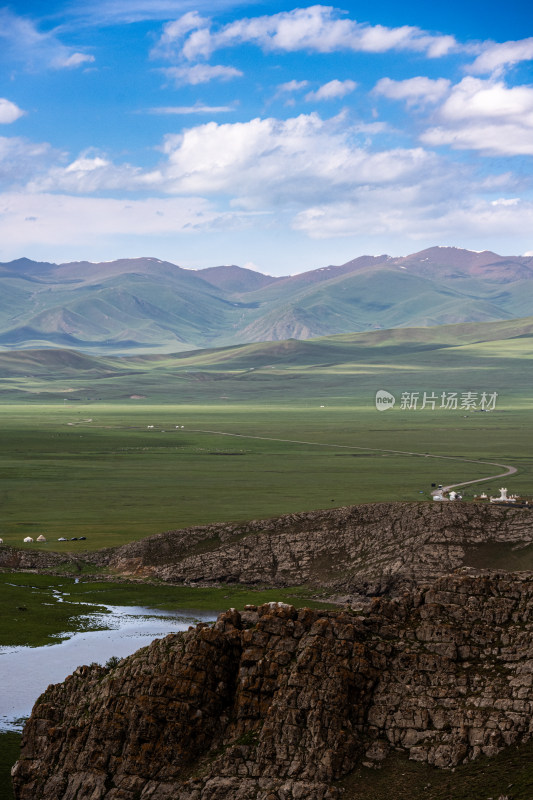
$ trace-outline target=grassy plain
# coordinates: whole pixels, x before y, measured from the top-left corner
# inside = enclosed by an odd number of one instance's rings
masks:
[[[492,461],[519,466],[519,473],[505,481],[509,489],[530,493],[533,483],[529,426],[530,411],[518,407],[482,414],[436,411],[378,412],[374,409],[330,403],[324,409],[314,405],[148,406],[136,407],[101,405],[85,409],[48,406],[0,407],[2,449],[0,453],[0,534],[6,544],[21,546],[24,536],[44,534],[48,543],[31,547],[78,550],[119,544],[165,530],[218,521],[235,521],[364,502],[429,499],[432,482],[445,484],[487,476],[501,471],[496,467],[457,460],[461,458]],[[86,542],[57,542],[58,537],[70,538],[86,535]],[[482,486],[495,491],[501,483],[497,480]],[[415,451],[423,455],[397,454],[388,450]],[[447,457],[440,459],[425,457],[425,453]],[[93,422],[81,422],[89,412]],[[472,486],[470,494],[481,491]]]
[[[32,548],[78,551],[120,544],[164,530],[209,522],[239,520],[381,500],[428,500],[432,482],[447,484],[494,474],[499,468],[467,460],[493,461],[518,467],[518,474],[503,480],[510,491],[533,494],[531,395],[531,364],[533,357],[532,320],[392,331],[332,337],[308,342],[287,341],[166,356],[124,359],[100,359],[59,352],[0,353],[0,535],[6,544],[21,546],[23,536],[44,533],[49,542]],[[101,603],[215,610],[273,599],[310,604],[303,589],[257,594],[235,589],[204,590],[175,587],[73,582],[67,578],[5,574],[0,581],[1,622],[0,643],[43,644],[52,634],[77,629],[84,611]],[[425,796],[429,800],[463,800],[493,796],[531,797],[531,749],[529,745],[459,769],[453,777],[412,762],[392,764],[380,773],[362,769],[346,787],[349,798]],[[404,410],[399,407],[401,392],[499,392],[495,411],[486,414],[455,410]],[[0,791],[10,798],[7,773],[17,754],[18,735],[0,735]],[[397,396],[395,408],[380,414],[373,405],[376,391],[383,388]],[[466,498],[482,490],[496,492],[502,482],[494,480],[465,491]],[[71,593],[66,603],[49,602],[54,589]],[[57,543],[57,537],[87,536],[86,542]]]
[[[49,541],[42,548],[79,550],[119,544],[165,530],[218,521],[235,521],[363,502],[430,499],[431,482],[446,484],[487,476],[503,470],[458,459],[493,461],[516,466],[519,473],[503,481],[510,491],[533,493],[531,402],[532,320],[382,331],[305,341],[272,342],[166,356],[96,359],[60,351],[0,353],[0,535],[7,544],[20,545],[24,536],[44,534]],[[442,392],[498,392],[495,410],[487,413],[439,408]],[[374,405],[375,392],[383,387],[398,398],[394,409],[379,413]],[[399,407],[402,392],[420,393],[417,410]],[[483,490],[495,493],[502,482],[498,479],[465,490],[466,498]],[[420,408],[424,392],[438,396],[435,410]],[[82,536],[88,541],[59,543],[56,539]]]

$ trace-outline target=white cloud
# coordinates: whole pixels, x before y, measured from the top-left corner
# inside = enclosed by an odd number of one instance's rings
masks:
[[[242,216],[234,213],[219,213],[202,198],[148,198],[141,200],[124,200],[112,198],[73,197],[65,194],[33,193],[5,193],[0,195],[0,240],[14,248],[35,245],[63,245],[67,242],[77,242],[77,246],[90,246],[96,237],[131,237],[147,235],[161,236],[179,233],[193,233],[242,223]]]
[[[48,168],[50,162],[61,158],[61,153],[54,151],[48,143],[34,143],[18,137],[0,137],[0,180],[4,186],[13,185],[21,185],[30,178],[43,172]]]
[[[210,20],[203,17],[195,10],[187,13],[175,20],[167,23],[163,26],[163,32],[159,40],[151,52],[152,57],[174,58],[184,46],[195,51],[195,56],[192,60],[199,57],[210,57]]]
[[[441,110],[441,116],[449,120],[459,120],[476,118],[509,120],[511,118],[519,118],[533,113],[533,88],[525,86],[517,86],[509,88],[501,81],[488,81],[467,77],[454,87]]]
[[[190,85],[196,85],[209,82],[212,80],[230,80],[234,78],[242,76],[242,72],[235,68],[226,66],[218,65],[196,64],[191,66],[172,67],[162,70],[165,74],[179,85],[189,84]]]
[[[520,198],[499,198],[499,199],[491,201],[491,205],[496,206],[517,206],[520,202]]]
[[[196,11],[192,11],[185,14],[180,18],[174,21],[168,23],[163,26],[163,33],[158,44],[164,48],[173,44],[192,31],[199,29],[209,24],[209,20],[205,19]]]
[[[94,56],[77,52],[67,55],[62,55],[53,60],[52,65],[57,68],[75,68],[86,63],[93,63],[95,60]]]
[[[208,23],[202,21],[195,30],[185,34],[177,27],[176,44],[181,43],[181,54],[188,59],[208,58],[217,49],[245,43],[253,43],[265,50],[292,52],[302,50],[321,52],[332,52],[342,50],[379,53],[391,50],[408,50],[425,53],[430,58],[444,56],[458,46],[453,36],[435,36],[416,27],[408,26],[389,28],[379,25],[373,26],[346,18],[340,11],[330,6],[315,5],[276,14],[236,20],[212,32]],[[160,44],[165,40],[165,46],[169,44],[170,33],[168,26],[164,31]]]
[[[487,155],[533,155],[533,88],[525,86],[517,86],[509,88],[501,81],[483,80],[471,77],[467,77],[454,87],[439,112],[439,120],[441,125],[428,130],[420,137],[424,143],[432,146],[449,145],[455,149],[473,149]]]
[[[18,152],[13,140],[7,140],[5,163],[9,165],[11,182],[25,186],[28,193],[61,192],[77,195],[119,191],[199,196],[219,196],[238,207],[249,209],[293,208],[353,195],[361,186],[376,185],[397,186],[416,182],[438,165],[435,156],[421,148],[380,150],[372,149],[370,137],[385,131],[382,123],[347,125],[345,113],[324,121],[316,112],[284,120],[273,118],[258,118],[245,122],[219,124],[213,121],[186,129],[183,133],[167,135],[161,147],[161,161],[155,169],[147,170],[131,164],[116,164],[105,154],[89,149],[65,164],[65,156],[42,145],[37,147],[38,159],[29,157],[29,145],[20,143]],[[28,168],[19,167],[26,159]]]
[[[166,137],[163,151],[168,159],[157,171],[145,177],[169,192],[199,194],[228,194],[244,207],[255,208],[267,203],[286,204],[307,204],[319,198],[353,191],[355,187],[367,184],[393,184],[398,181],[415,180],[433,163],[434,157],[421,148],[407,149],[396,148],[388,151],[374,152],[359,144],[356,131],[349,128],[343,115],[324,121],[315,113],[285,120],[257,118],[244,123],[222,124],[211,122],[190,129],[181,134]]]
[[[533,142],[531,128],[518,124],[488,124],[472,123],[461,127],[451,128],[438,127],[429,129],[420,137],[424,144],[435,147],[446,145],[459,150],[476,150],[485,155],[491,156],[520,155],[533,155]]]
[[[26,113],[26,112],[21,109],[14,103],[4,98],[0,98],[0,124],[9,124],[14,122]]]
[[[386,77],[379,80],[374,88],[373,92],[391,99],[407,101],[407,105],[412,105],[426,103],[436,103],[443,99],[449,91],[451,83],[449,80],[443,78],[437,79],[432,79],[422,76],[412,78],[398,81]]]
[[[293,95],[307,87],[309,82],[306,80],[292,80],[279,85],[278,84],[277,90],[274,96],[274,100],[285,96],[285,106],[294,106],[296,101]]]
[[[489,43],[484,50],[476,59],[468,70],[476,74],[495,73],[500,73],[505,67],[514,65],[522,61],[533,60],[533,36],[525,39],[500,43]]]
[[[323,85],[317,90],[313,92],[309,92],[305,97],[306,101],[316,101],[336,99],[341,98],[354,91],[357,86],[356,82],[348,79],[343,81],[335,79]]]
[[[98,156],[91,158],[82,156],[70,164],[65,170],[66,173],[92,173],[102,168],[106,168],[109,166],[110,162]]]
[[[104,25],[127,24],[151,20],[167,20],[185,12],[196,12],[204,9],[208,12],[213,10],[213,0],[92,0],[91,4],[83,0],[73,0],[69,5],[68,12],[86,24],[90,24],[100,27]],[[219,12],[226,8],[234,8],[239,5],[247,4],[247,0],[216,0],[216,7]]]
[[[205,114],[214,114],[230,112],[235,110],[235,106],[211,106],[198,103],[192,106],[177,106],[157,107],[149,109],[148,113],[156,115],[182,115]]]
[[[463,233],[477,235],[479,240],[497,236],[514,236],[522,238],[525,232],[533,229],[533,202],[521,202],[517,204],[498,204],[494,205],[490,202],[477,199],[469,199],[464,205],[456,208],[451,207],[441,219],[432,220],[431,226],[437,235],[443,237],[445,229],[456,236]]]
[[[294,218],[293,227],[314,239],[362,235],[381,237],[395,236],[415,241],[470,241],[485,242],[512,236],[523,238],[524,232],[533,229],[533,203],[497,204],[471,196],[465,196],[443,204],[440,200],[432,204],[426,191],[419,193],[407,187],[392,194],[381,187],[375,187],[360,194],[357,201],[318,205],[302,211]]]
[[[54,33],[41,33],[30,18],[18,16],[6,8],[1,8],[0,13],[0,40],[3,57],[22,63],[31,69],[51,68],[56,69],[77,67],[84,63],[93,62],[95,57],[81,53],[62,43]]]
[[[286,93],[290,93],[304,89],[308,86],[308,80],[302,80],[300,81],[296,80],[292,80],[279,85],[277,86],[278,94]]]
[[[315,113],[287,120],[257,119],[245,123],[200,125],[165,139],[159,168],[148,172],[132,165],[116,165],[105,155],[89,150],[62,166],[62,154],[53,152],[47,145],[32,145],[16,139],[0,139],[0,176],[20,185],[21,174],[36,173],[24,191],[13,190],[0,196],[0,236],[16,253],[17,247],[55,245],[76,241],[78,246],[90,246],[96,237],[108,238],[202,233],[253,226],[255,216],[268,214],[272,225],[292,224],[293,229],[312,239],[354,236],[380,239],[469,242],[469,247],[505,236],[524,238],[524,232],[533,229],[533,203],[519,197],[520,187],[513,186],[512,176],[504,175],[487,187],[462,166],[454,167],[421,148],[377,150],[361,145],[357,127],[349,128],[344,114],[325,121]],[[114,197],[87,196],[104,191],[114,193]],[[132,200],[117,199],[125,191],[132,191]],[[219,211],[213,206],[216,197],[221,206],[231,209]]]
[[[141,169],[128,164],[116,166],[107,158],[97,155],[92,156],[89,152],[82,155],[65,167],[59,166],[52,166],[45,174],[36,177],[28,183],[27,190],[31,193],[53,191],[69,192],[75,194],[90,194],[102,191],[125,190],[132,190],[144,185],[144,177]]]

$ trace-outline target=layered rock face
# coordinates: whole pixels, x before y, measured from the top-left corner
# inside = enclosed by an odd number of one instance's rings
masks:
[[[67,554],[60,554],[43,550],[41,545],[26,545],[24,549],[7,546],[0,547],[0,567],[7,569],[22,570],[35,570],[47,568],[59,568],[63,565],[71,566],[75,571],[75,565],[78,560]]]
[[[384,758],[391,747],[407,751],[411,758],[448,768],[483,753],[491,755],[507,745],[527,739],[533,732],[533,575],[454,574],[392,600],[376,599],[366,616],[347,611],[313,611],[275,603],[222,614],[213,628],[204,624],[153,643],[110,670],[96,666],[80,668],[62,684],[49,687],[36,704],[24,732],[21,757],[13,772],[16,800],[243,800],[331,800],[341,796],[335,783],[362,762]]]
[[[396,594],[417,583],[432,580],[464,565],[516,570],[533,569],[533,510],[526,508],[507,508],[471,503],[406,503],[365,504],[337,509],[286,515],[277,518],[234,524],[222,523],[170,531],[116,548],[73,555],[5,547],[0,549],[0,566],[15,569],[70,566],[74,575],[87,563],[109,568],[112,574],[129,577],[154,578],[177,583],[209,585],[226,583],[280,587],[303,584],[315,586],[352,602],[360,595]],[[484,558],[476,561],[477,551],[483,551]]]
[[[502,552],[493,554],[491,566],[506,569],[505,554],[516,553],[513,569],[528,569],[520,563],[520,552],[525,553],[533,542],[533,511],[523,508],[504,508],[487,505],[451,503],[374,503],[330,510],[286,515],[278,518],[235,525],[221,524],[168,532],[117,548],[107,556],[107,564],[122,574],[156,577],[166,581],[204,584],[221,583],[264,584],[281,587],[306,583],[349,596],[396,592],[414,583],[434,579],[468,563],[473,550],[488,543],[500,543]]]

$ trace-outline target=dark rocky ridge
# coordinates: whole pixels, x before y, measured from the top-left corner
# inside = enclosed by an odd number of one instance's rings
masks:
[[[285,515],[279,518],[236,525],[214,525],[169,532],[123,546],[110,554],[108,564],[122,574],[156,577],[167,581],[205,584],[218,583],[266,584],[279,587],[306,583],[349,595],[397,592],[405,586],[435,578],[471,562],[477,549],[491,542],[502,544],[502,550],[490,566],[500,568],[511,551],[529,553],[529,544],[533,542],[533,515],[529,509],[509,509],[487,505],[454,503],[373,503],[331,510]]]
[[[526,508],[508,508],[471,503],[416,503],[399,502],[365,504],[337,509],[285,515],[278,518],[235,524],[222,523],[166,532],[113,549],[71,556],[0,547],[0,566],[14,568],[52,567],[71,563],[73,572],[85,562],[108,567],[116,574],[129,577],[161,579],[168,582],[209,585],[233,583],[279,587],[306,584],[320,588],[351,602],[360,595],[399,594],[403,589],[448,573],[462,566],[517,570],[533,569],[533,512]]]
[[[379,762],[393,748],[409,753],[410,758],[447,768],[528,739],[533,731],[533,575],[462,574],[440,578],[435,584],[415,589],[396,600],[376,599],[365,617],[351,612],[296,610],[291,606],[274,604],[223,613],[212,629],[204,624],[154,642],[110,670],[96,666],[80,668],[62,684],[49,687],[37,702],[23,736],[21,758],[14,770],[15,800],[257,800],[332,800],[341,796],[335,784],[364,761]]]

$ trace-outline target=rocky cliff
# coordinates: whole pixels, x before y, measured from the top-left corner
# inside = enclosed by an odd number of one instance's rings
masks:
[[[462,571],[406,593],[397,600],[376,599],[365,616],[348,610],[323,612],[274,604],[223,613],[212,628],[204,624],[156,642],[109,669],[96,666],[80,668],[62,684],[49,687],[37,702],[24,731],[21,759],[13,770],[16,800],[269,800],[331,800],[341,796],[336,782],[363,762],[384,760],[391,749],[406,751],[411,758],[447,768],[527,739],[533,731],[533,574],[475,574]]]
[[[336,509],[287,515],[277,518],[234,525],[222,524],[171,531],[120,547],[106,556],[106,563],[119,573],[158,578],[166,581],[204,584],[219,583],[266,584],[279,587],[307,583],[352,598],[358,594],[378,594],[401,591],[403,587],[432,579],[466,565],[510,569],[533,569],[533,511],[525,508],[506,508],[480,504],[452,503],[374,503]]]
[[[0,567],[38,569],[70,566],[74,574],[86,563],[109,568],[114,575],[160,579],[170,582],[202,585],[232,583],[278,587],[306,584],[327,590],[344,600],[352,602],[359,596],[396,594],[418,583],[434,579],[462,566],[484,567],[514,571],[533,569],[533,510],[471,503],[396,503],[365,504],[329,510],[286,515],[276,518],[236,524],[222,523],[170,531],[116,548],[73,556],[4,547],[0,548]]]
[[[49,568],[52,570],[66,567],[76,571],[76,564],[80,564],[80,569],[84,562],[83,558],[74,557],[70,554],[62,554],[53,552],[47,552],[43,550],[44,545],[34,545],[40,549],[31,549],[32,546],[26,544],[25,549],[3,545],[0,548],[0,567],[5,569],[22,570],[37,570]]]

